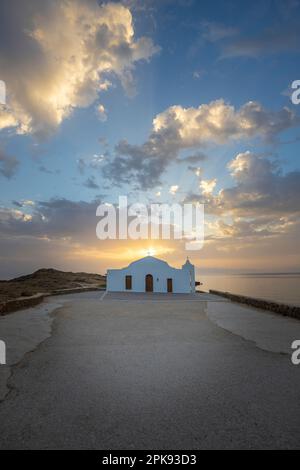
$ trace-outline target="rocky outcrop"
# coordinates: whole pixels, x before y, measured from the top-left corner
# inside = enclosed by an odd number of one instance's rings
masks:
[[[240,303],[254,307],[260,309],[267,310],[274,313],[295,318],[300,319],[300,307],[279,303],[274,302],[263,299],[258,299],[250,297],[233,294],[226,292],[219,291],[215,290],[208,291],[212,294],[221,296],[230,300],[234,302]]]
[[[76,273],[70,272],[65,272],[50,268],[48,269],[40,269],[31,274],[8,280],[0,280],[0,304],[12,300],[16,300],[20,298],[27,298],[42,293],[46,293],[50,294],[63,289],[70,289],[96,287],[100,287],[105,288],[106,283],[106,279],[104,275],[80,272]]]

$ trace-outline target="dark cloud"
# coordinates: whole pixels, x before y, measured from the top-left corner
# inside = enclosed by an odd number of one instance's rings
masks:
[[[188,167],[187,167],[189,171],[193,172],[195,174],[199,177],[201,176],[202,172],[202,171],[201,167],[192,165],[188,165]]]
[[[16,204],[17,209],[13,209],[0,207],[0,239],[8,237],[13,237],[22,244],[24,238],[32,237],[36,240],[42,239],[52,241],[56,240],[67,241],[71,244],[76,243],[81,243],[89,245],[95,244],[97,240],[95,231],[98,220],[96,216],[96,212],[97,206],[102,202],[98,198],[90,202],[78,201],[74,201],[56,198],[48,201],[37,201],[34,206],[26,206],[20,202]]]
[[[43,165],[40,165],[38,168],[39,171],[46,174],[53,174],[53,171],[52,171],[48,169]]]
[[[85,158],[81,158],[77,160],[77,168],[79,172],[81,175],[85,174],[86,170],[91,169],[96,170],[94,169],[98,169],[109,156],[110,155],[108,151],[103,152],[105,153],[99,154],[94,154],[91,156]]]
[[[249,37],[240,37],[223,46],[222,58],[246,56],[255,58],[263,55],[287,52],[300,53],[300,22],[298,21],[289,20],[288,22],[284,23],[281,22],[275,25],[269,27],[255,36]]]
[[[255,245],[259,241],[271,237],[280,240],[286,240],[293,235],[293,244],[290,249],[295,248],[296,238],[300,236],[300,225],[299,221],[300,209],[300,171],[294,171],[283,173],[277,161],[269,157],[254,154],[248,151],[237,155],[228,166],[235,184],[230,187],[222,189],[217,192],[212,187],[212,191],[205,191],[211,182],[201,179],[200,186],[201,193],[191,193],[186,197],[185,202],[199,202],[205,204],[205,214],[212,216],[213,222],[208,222],[208,234],[206,239],[217,244],[222,243],[224,248],[235,250],[238,246],[243,252],[248,243]]]
[[[300,171],[294,171],[283,174],[277,162],[261,156],[248,152],[238,155],[231,163],[229,167],[236,182],[236,186],[223,190],[220,195],[219,203],[223,210],[229,210],[233,211],[238,215],[244,216],[249,215],[279,214],[283,215],[300,212]]]
[[[156,116],[153,121],[153,128],[146,142],[141,145],[133,145],[124,140],[120,141],[115,148],[115,157],[103,166],[103,175],[116,185],[133,183],[142,189],[149,189],[161,184],[161,176],[170,164],[178,161],[181,150],[194,149],[212,144],[224,144],[234,140],[248,140],[252,138],[261,138],[267,141],[273,141],[279,133],[294,126],[299,125],[300,121],[293,111],[287,108],[283,108],[277,112],[267,110],[258,102],[249,102],[237,109],[220,99],[207,104],[203,104],[196,108],[184,108],[180,106],[172,106]],[[188,162],[202,161],[204,154],[199,153],[184,159]]]
[[[23,207],[23,203],[19,202],[20,201],[13,200],[12,203],[14,206],[21,208]]]
[[[90,189],[99,189],[99,185],[96,183],[95,178],[96,177],[92,176],[88,178],[87,179],[84,183],[84,186]]]
[[[8,179],[11,179],[15,174],[18,168],[20,163],[18,159],[16,157],[8,155],[1,149],[0,150],[0,175]]]
[[[204,161],[208,159],[208,156],[205,154],[201,152],[197,152],[197,153],[190,155],[186,157],[182,157],[177,159],[177,162],[180,163],[199,163]]]
[[[276,160],[252,153],[248,151],[239,154],[232,160],[228,166],[235,184],[230,187],[222,189],[217,194],[201,192],[203,194],[188,194],[186,201],[197,201],[205,204],[207,213],[223,216],[231,216],[244,219],[251,218],[262,220],[260,218],[270,217],[275,221],[281,217],[293,217],[300,212],[300,171],[295,170],[287,173],[283,173]],[[205,188],[204,184],[199,186]]]
[[[83,175],[85,172],[86,168],[86,164],[83,158],[80,158],[77,162],[77,167],[80,174]]]

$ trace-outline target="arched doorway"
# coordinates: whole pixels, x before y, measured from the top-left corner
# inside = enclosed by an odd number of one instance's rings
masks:
[[[132,288],[132,276],[130,275],[126,275],[125,278],[125,289],[127,290],[131,290]]]
[[[172,278],[168,278],[167,281],[167,292],[172,293],[173,291],[173,280]]]
[[[151,274],[147,274],[145,277],[145,291],[148,292],[153,292],[153,276]]]

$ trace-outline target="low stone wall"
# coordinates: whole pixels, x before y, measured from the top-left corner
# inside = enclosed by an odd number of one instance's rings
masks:
[[[45,297],[78,293],[92,291],[102,291],[106,288],[90,287],[86,288],[82,287],[83,288],[64,289],[58,290],[48,293],[37,294],[33,296],[15,299],[0,303],[0,316],[15,312],[15,311],[28,308],[33,307],[41,303],[45,298]]]
[[[267,310],[274,313],[295,318],[300,319],[300,307],[284,304],[274,302],[262,299],[258,299],[250,297],[243,296],[215,290],[208,291],[212,294],[221,296],[230,300],[234,302],[240,303],[254,307],[260,309]]]
[[[64,289],[52,291],[51,293],[45,295],[50,296],[52,296],[69,294],[85,292],[94,291],[104,291],[107,289],[104,287],[86,287],[88,288],[81,287],[83,288]]]
[[[45,295],[43,294],[39,294],[29,297],[27,297],[10,300],[6,302],[0,304],[0,316],[2,316],[15,311],[22,309],[33,307],[41,303],[44,299]]]

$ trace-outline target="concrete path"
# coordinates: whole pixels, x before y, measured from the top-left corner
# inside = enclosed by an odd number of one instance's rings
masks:
[[[90,293],[66,299],[55,298],[55,302],[65,302],[64,306],[55,312],[51,336],[47,335],[35,350],[29,352],[13,367],[9,383],[10,392],[0,404],[0,449],[131,449],[300,448],[300,366],[292,366],[288,346],[291,339],[300,339],[300,321],[275,316],[271,323],[269,314],[211,298],[161,300],[143,296],[132,300],[96,293]],[[0,322],[0,337],[5,332]],[[269,327],[272,322],[272,336],[270,341]]]
[[[208,293],[181,294],[173,293],[156,293],[150,292],[146,293],[126,292],[104,292],[100,297],[101,301],[105,298],[106,301],[111,300],[135,302],[147,302],[149,301],[154,302],[158,301],[160,302],[164,301],[171,302],[185,301],[194,302],[205,302],[209,301],[222,302],[228,302],[228,300],[221,297],[217,295],[213,295]]]

